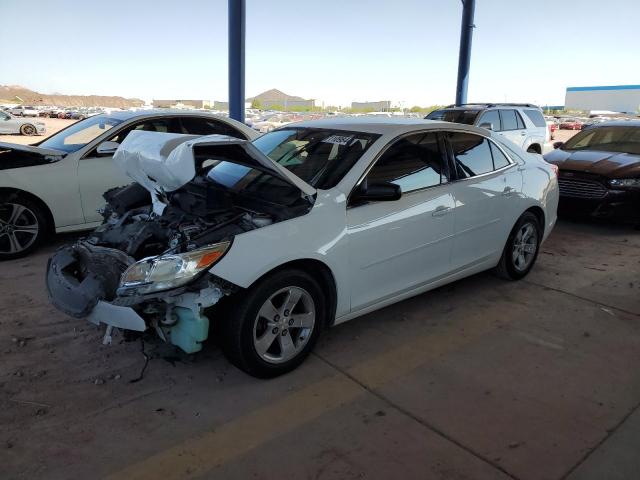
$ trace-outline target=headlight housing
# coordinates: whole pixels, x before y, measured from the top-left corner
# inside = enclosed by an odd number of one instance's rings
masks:
[[[613,187],[628,188],[640,188],[640,178],[625,178],[621,179],[615,179],[609,180],[609,185]]]
[[[121,278],[119,290],[124,290],[125,296],[128,289],[137,294],[146,294],[175,288],[185,285],[195,278],[198,274],[208,269],[221,259],[231,245],[228,241],[211,245],[185,253],[164,255],[143,259],[130,266],[124,273]]]

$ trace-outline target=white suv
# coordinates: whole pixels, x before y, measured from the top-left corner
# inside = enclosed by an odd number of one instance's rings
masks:
[[[474,104],[450,105],[444,108],[430,112],[425,118],[431,120],[447,121],[483,127],[501,134],[528,152],[542,154],[544,143],[549,140],[549,130],[541,110],[538,106],[530,104],[498,103]]]

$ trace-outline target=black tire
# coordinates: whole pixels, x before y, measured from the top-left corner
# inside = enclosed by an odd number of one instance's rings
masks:
[[[35,126],[30,124],[25,124],[20,127],[20,133],[23,135],[28,136],[32,136],[36,134],[37,130]]]
[[[35,251],[46,237],[50,227],[47,216],[40,205],[29,198],[19,194],[0,194],[0,261],[8,260],[23,257]],[[17,205],[24,208],[23,212],[13,223],[9,223]],[[27,227],[35,225],[36,229],[30,228],[31,233],[27,233]],[[25,227],[24,231],[20,231],[20,227]],[[20,248],[16,249],[16,240]],[[9,228],[10,224],[14,228]]]
[[[287,269],[270,274],[245,291],[231,299],[217,317],[223,319],[219,329],[221,336],[221,346],[228,359],[236,366],[250,375],[260,378],[271,378],[287,373],[300,365],[312,350],[320,334],[327,322],[327,302],[322,289],[315,279],[303,271],[295,269]],[[265,360],[258,352],[255,345],[254,330],[262,319],[258,319],[258,313],[268,300],[277,292],[288,287],[296,287],[307,292],[313,300],[315,311],[315,322],[306,340],[294,357],[281,363],[273,363]],[[286,327],[281,327],[284,334],[288,333]],[[275,338],[280,342],[280,338],[277,334]]]
[[[530,271],[536,262],[542,237],[542,230],[538,218],[532,212],[525,212],[518,220],[510,233],[499,262],[495,269],[495,273],[502,278],[509,280],[519,280],[525,277]],[[519,267],[514,259],[514,250],[516,247],[516,239],[520,231],[528,224],[534,226],[535,230],[534,234],[535,246],[535,251],[529,261],[523,269]]]

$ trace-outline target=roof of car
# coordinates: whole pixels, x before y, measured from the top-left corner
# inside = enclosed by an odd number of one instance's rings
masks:
[[[178,115],[183,116],[200,116],[207,115],[222,118],[224,117],[208,112],[196,110],[172,109],[147,109],[145,110],[137,110],[113,111],[107,114],[108,115],[119,120],[126,121],[135,118],[147,116],[174,116]]]
[[[298,122],[290,125],[297,127],[312,128],[322,128],[339,130],[354,131],[379,134],[400,133],[423,129],[437,129],[442,128],[450,130],[456,129],[479,133],[486,135],[487,131],[474,126],[454,123],[414,118],[398,118],[362,116],[360,117],[336,117],[305,121]]]
[[[630,119],[628,120],[612,120],[593,124],[589,129],[597,128],[615,126],[640,127],[640,119]]]

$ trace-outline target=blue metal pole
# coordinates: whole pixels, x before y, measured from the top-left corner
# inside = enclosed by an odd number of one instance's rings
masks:
[[[471,55],[472,40],[474,25],[474,20],[475,0],[462,0],[463,8],[461,27],[460,45],[457,80],[456,95],[456,105],[467,103],[467,94]]]
[[[245,16],[246,4],[245,0],[228,0],[229,12],[229,22],[228,26],[229,46],[228,56],[229,68],[229,113],[230,117],[244,123],[245,115],[244,109],[245,97]]]

